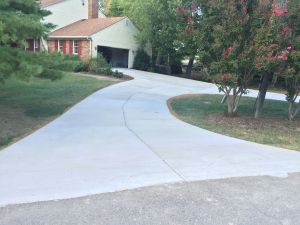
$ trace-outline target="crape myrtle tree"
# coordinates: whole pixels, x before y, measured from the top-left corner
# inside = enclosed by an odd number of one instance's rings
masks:
[[[50,13],[40,8],[38,1],[34,0],[1,0],[0,3],[0,81],[2,82],[11,75],[18,75],[24,77],[41,73],[42,69],[38,66],[31,64],[20,50],[11,48],[12,46],[24,49],[26,40],[30,38],[40,38],[46,35],[49,30],[53,28],[54,25],[42,23],[42,19]]]
[[[253,77],[255,65],[254,64],[254,60],[255,54],[253,40],[257,30],[255,26],[252,25],[256,23],[255,13],[257,8],[257,2],[254,0],[228,0],[224,1],[214,0],[203,0],[201,7],[203,15],[203,20],[205,36],[209,41],[211,47],[208,51],[210,61],[207,64],[209,72],[214,78],[214,81],[220,92],[224,93],[223,103],[227,102],[227,108],[226,115],[230,117],[234,116],[238,113],[241,97],[247,93],[247,86],[249,82]]]
[[[286,98],[289,104],[288,115],[289,120],[293,120],[300,111],[300,99],[297,103],[297,98],[300,93],[300,12],[300,4],[299,0],[289,0],[287,7],[285,25],[281,32],[283,32],[286,38],[283,47],[286,47],[279,56],[284,62],[283,70],[281,71],[280,76],[284,78],[286,85]]]
[[[279,75],[280,71],[283,66],[283,62],[286,61],[288,52],[287,47],[287,34],[289,31],[286,26],[286,21],[288,13],[287,5],[287,1],[269,0],[259,0],[259,8],[256,14],[256,18],[259,18],[257,26],[259,26],[259,31],[258,31],[254,40],[255,44],[256,58],[256,68],[261,79],[259,89],[259,93],[256,100],[254,117],[258,118],[262,110],[269,85],[273,78],[275,76]]]

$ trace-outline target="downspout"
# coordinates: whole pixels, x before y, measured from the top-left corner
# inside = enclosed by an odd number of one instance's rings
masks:
[[[90,40],[90,59],[94,58],[93,57],[93,52],[91,51],[93,51],[92,47],[93,47],[92,41],[93,42],[92,38],[90,37],[87,39]]]

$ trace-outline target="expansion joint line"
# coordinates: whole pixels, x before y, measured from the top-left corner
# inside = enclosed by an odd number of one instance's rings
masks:
[[[148,144],[132,129],[129,126],[127,122],[125,110],[126,105],[127,105],[131,98],[132,98],[136,95],[141,93],[143,92],[139,92],[134,94],[130,96],[129,96],[122,106],[122,110],[124,121],[125,126],[138,140],[142,143],[154,154],[167,166],[170,170],[176,174],[179,178],[185,182],[187,182],[187,180],[169,164],[166,160],[162,158],[160,154],[157,152]]]

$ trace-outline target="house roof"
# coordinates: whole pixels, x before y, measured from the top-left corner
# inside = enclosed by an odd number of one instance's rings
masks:
[[[128,17],[110,17],[108,18],[103,18],[87,19],[81,20],[64,27],[54,31],[49,34],[50,39],[52,37],[88,37],[115,24],[120,21]]]
[[[44,8],[48,7],[55,4],[59,3],[63,1],[66,1],[64,0],[40,0],[41,7]]]

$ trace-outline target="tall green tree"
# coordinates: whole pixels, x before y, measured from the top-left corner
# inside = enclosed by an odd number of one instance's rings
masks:
[[[0,0],[0,41],[2,45],[11,44],[11,43],[20,44],[24,43],[25,40],[29,38],[39,38],[46,35],[49,29],[53,28],[53,24],[46,24],[41,21],[46,16],[51,12],[41,9],[38,1],[34,0]]]
[[[109,5],[109,11],[107,12],[107,16],[114,17],[120,16],[124,16],[124,2],[120,0],[110,0]]]
[[[47,35],[48,31],[53,28],[53,24],[46,24],[42,22],[43,18],[51,13],[42,9],[41,9],[37,0],[1,0],[0,3],[0,82],[11,75],[18,75],[24,77],[31,75],[36,75],[41,74],[42,68],[30,62],[30,57],[26,57],[22,52],[24,48],[26,40],[30,38],[40,38]],[[18,49],[10,48],[17,45]]]

